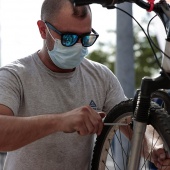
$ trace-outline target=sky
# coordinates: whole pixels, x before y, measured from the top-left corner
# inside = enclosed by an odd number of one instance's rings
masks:
[[[14,60],[24,57],[37,51],[42,47],[42,40],[38,31],[37,22],[40,18],[40,10],[43,0],[0,0],[0,21],[1,25],[0,29],[1,39],[1,66],[2,66]],[[116,30],[116,10],[109,10],[105,8],[98,4],[92,4],[91,6],[92,10],[93,18],[92,26],[100,35],[97,41],[98,42],[110,42],[114,44],[116,40],[115,34],[108,34],[108,30]],[[136,19],[140,19],[143,14],[145,14],[144,10],[136,6],[135,6],[133,14]],[[96,43],[91,47],[89,49],[90,52],[98,47],[97,43]]]

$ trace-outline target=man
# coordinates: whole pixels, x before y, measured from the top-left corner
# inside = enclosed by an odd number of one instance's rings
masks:
[[[89,6],[75,7],[70,0],[45,0],[42,6],[41,15],[41,20],[37,22],[41,36],[44,42],[41,50],[27,57],[18,60],[0,69],[0,151],[9,151],[4,166],[4,170],[85,170],[89,170],[93,144],[93,134],[99,135],[103,127],[102,119],[109,111],[113,106],[126,98],[120,85],[116,77],[105,66],[89,60],[84,57],[87,55],[87,48],[95,42],[98,36],[97,32],[92,27],[92,20],[91,11]]]

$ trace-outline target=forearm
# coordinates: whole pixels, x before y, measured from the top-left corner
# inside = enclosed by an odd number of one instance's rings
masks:
[[[22,117],[8,116],[4,116],[2,113],[0,116],[0,151],[9,151],[17,149],[28,144],[48,135],[60,131],[70,133],[77,132],[81,135],[97,134],[98,135],[101,133],[103,126],[102,118],[106,115],[103,113],[98,113],[89,106],[83,106],[61,114],[49,114],[30,117]],[[6,112],[6,115],[11,115],[11,113]]]
[[[54,114],[50,114],[48,115],[44,115],[29,117],[21,117],[7,116],[1,115],[0,118],[0,151],[9,151],[17,149],[28,144],[57,131],[61,131],[60,126],[60,115]]]

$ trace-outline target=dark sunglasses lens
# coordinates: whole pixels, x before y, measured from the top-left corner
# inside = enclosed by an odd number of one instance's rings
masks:
[[[92,45],[93,45],[97,38],[97,36],[95,35],[87,35],[82,38],[82,42],[83,46],[88,47]]]
[[[70,34],[64,34],[62,37],[62,44],[65,46],[70,47],[68,46],[73,46],[77,41],[78,40],[78,36],[73,34],[74,35]]]

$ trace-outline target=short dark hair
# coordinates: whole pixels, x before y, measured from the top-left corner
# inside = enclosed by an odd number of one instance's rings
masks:
[[[41,14],[41,20],[45,21],[48,20],[46,21],[51,21],[53,18],[55,13],[56,15],[57,11],[59,13],[62,8],[64,8],[65,4],[69,2],[73,10],[73,11],[72,15],[76,17],[83,18],[85,18],[87,16],[89,9],[91,13],[90,7],[86,5],[87,6],[74,6],[73,0],[44,0],[43,5],[42,3]]]

